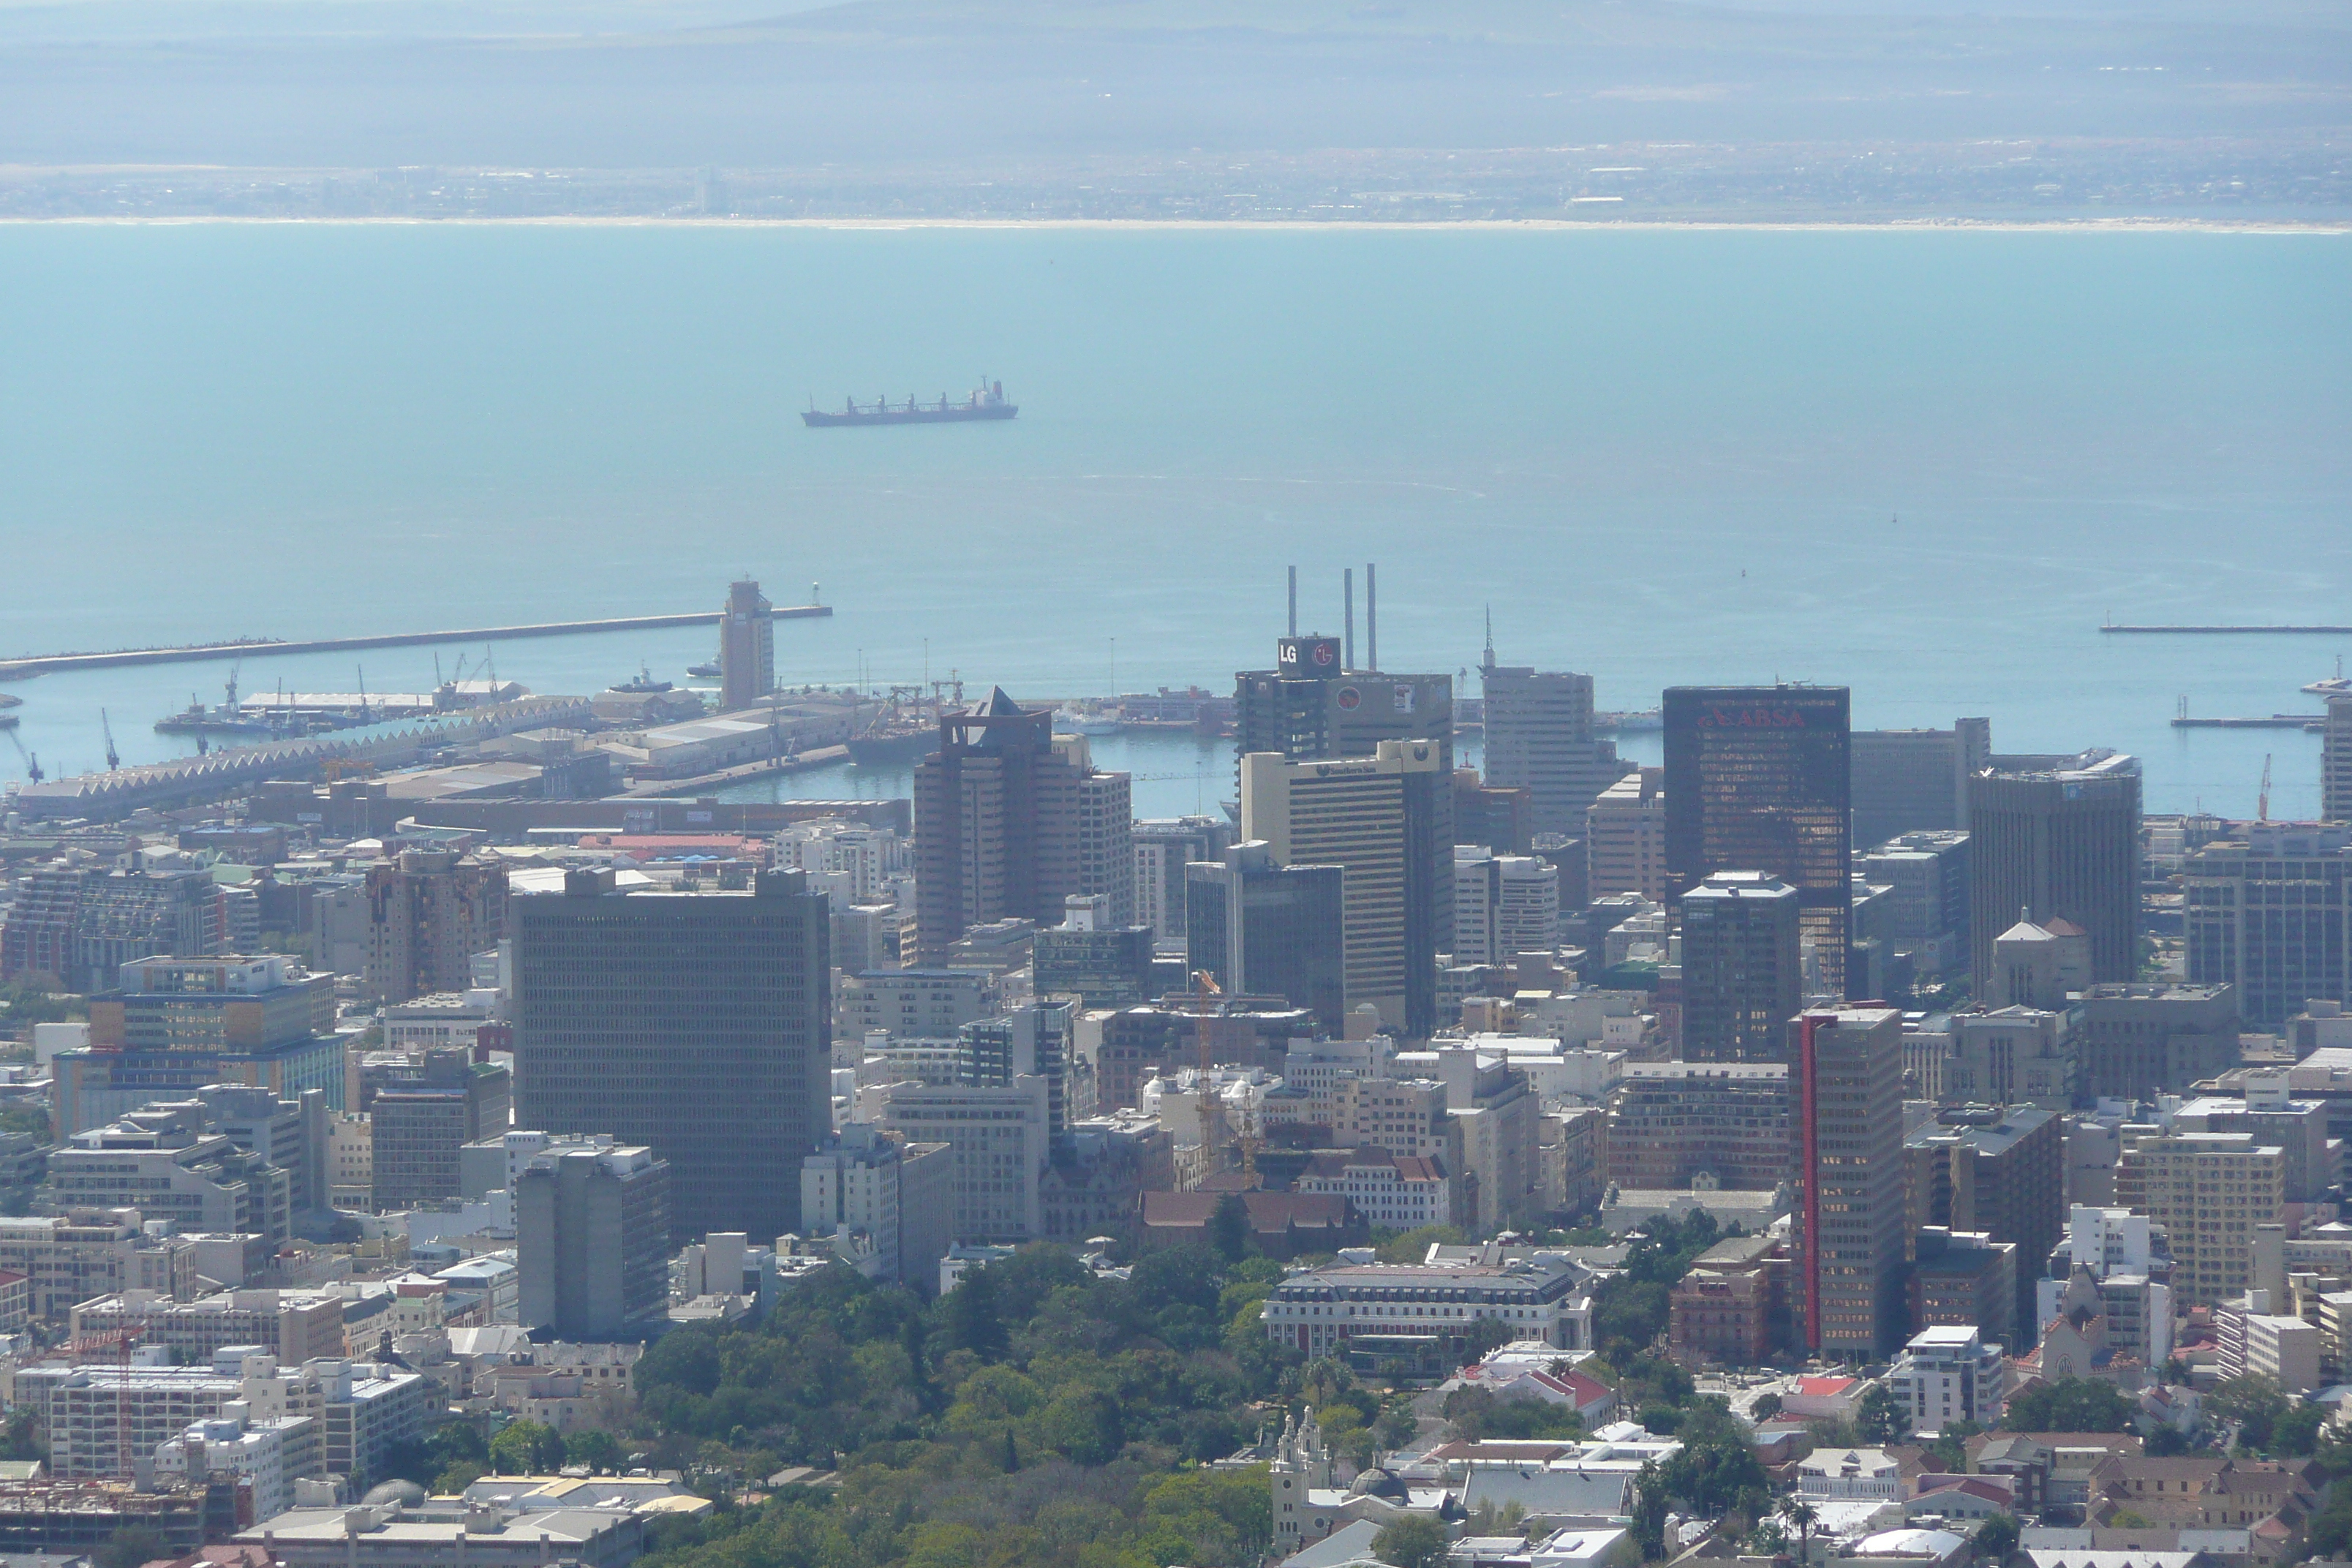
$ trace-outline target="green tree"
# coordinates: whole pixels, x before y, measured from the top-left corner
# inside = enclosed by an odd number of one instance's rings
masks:
[[[1809,1562],[1810,1531],[1819,1520],[1818,1510],[1813,1505],[1794,1495],[1782,1498],[1777,1509],[1778,1517],[1788,1526],[1797,1531],[1800,1545],[1798,1560],[1801,1565]]]
[[[1859,1405],[1855,1425],[1864,1441],[1875,1445],[1883,1445],[1906,1434],[1910,1426],[1910,1412],[1897,1400],[1884,1383],[1873,1383],[1864,1395]]]
[[[1228,1192],[1223,1195],[1212,1215],[1208,1228],[1211,1246],[1219,1258],[1228,1264],[1239,1261],[1247,1253],[1252,1235],[1252,1226],[1246,1205],[1240,1194]]]
[[[564,1455],[564,1438],[550,1426],[522,1418],[508,1423],[488,1444],[488,1455],[492,1469],[501,1475],[526,1475],[550,1473],[561,1467]]]
[[[957,1349],[967,1351],[984,1361],[1002,1359],[1009,1346],[1009,1335],[1000,1302],[995,1264],[967,1268],[954,1290],[949,1293],[942,1303],[950,1342]]]
[[[1780,1415],[1783,1403],[1780,1394],[1769,1393],[1758,1397],[1751,1405],[1751,1414],[1754,1419],[1759,1422],[1769,1420]]]
[[[2319,1406],[2299,1400],[2292,1403],[2275,1421],[2267,1447],[2274,1456],[2300,1458],[2311,1456],[2317,1446],[2321,1431],[2326,1422],[2326,1414]]]
[[[1432,1244],[1462,1245],[1469,1239],[1458,1227],[1447,1225],[1417,1227],[1379,1243],[1374,1251],[1379,1262],[1397,1264],[1423,1262]]]
[[[1979,1526],[1974,1537],[1974,1547],[1977,1557],[1983,1562],[1993,1564],[2002,1564],[2017,1549],[2020,1538],[2019,1525],[2016,1519],[2005,1513],[1995,1513],[1985,1520]]]
[[[146,1563],[176,1555],[160,1532],[148,1525],[130,1524],[115,1529],[91,1555],[96,1568],[139,1568]]]
[[[610,1434],[601,1430],[584,1428],[564,1435],[562,1441],[564,1460],[567,1464],[604,1470],[619,1468],[625,1456],[620,1443]]]
[[[1383,1527],[1374,1539],[1372,1549],[1375,1559],[1394,1568],[1436,1568],[1444,1562],[1449,1543],[1444,1530],[1435,1520],[1418,1514],[1408,1514]]]
[[[2132,1405],[2113,1384],[2101,1380],[2065,1377],[2030,1384],[2011,1398],[2001,1424],[2009,1430],[2023,1432],[2120,1432],[2127,1429],[2134,1413]]]

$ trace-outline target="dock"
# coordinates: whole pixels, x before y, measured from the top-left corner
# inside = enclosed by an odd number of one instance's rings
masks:
[[[2352,626],[2310,625],[2130,625],[2105,624],[2098,629],[2104,634],[2130,635],[2318,635],[2352,636]]]
[[[0,660],[0,680],[28,679],[38,675],[74,669],[323,653],[449,643],[487,642],[610,632],[664,629],[719,624],[723,611],[693,612],[440,631],[379,634],[297,640],[261,638],[178,647],[30,656]],[[830,617],[835,610],[830,605],[772,607],[771,620]]]
[[[689,777],[652,779],[622,791],[615,798],[636,799],[693,795],[770,774],[792,773],[847,762],[850,756],[846,746],[834,745],[738,764],[715,772]]]
[[[2187,729],[2260,730],[2264,729],[2295,729],[2315,733],[2324,731],[2326,721],[2324,716],[2275,714],[2269,716],[2224,717],[2202,717],[2177,716],[2170,721],[2172,727]]]

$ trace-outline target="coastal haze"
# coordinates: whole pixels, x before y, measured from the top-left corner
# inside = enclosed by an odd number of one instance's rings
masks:
[[[2137,5],[1807,0],[1696,6],[1650,0],[1287,0],[1276,5],[896,0],[809,7],[761,3],[429,5],[412,0],[77,0],[0,7],[0,215],[79,215],[1429,219],[2198,218],[2266,221],[2334,220],[2352,193],[2343,146],[2352,104],[2352,16],[2305,0]]]

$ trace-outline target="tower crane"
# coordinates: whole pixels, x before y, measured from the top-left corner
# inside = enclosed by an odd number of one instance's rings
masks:
[[[111,734],[110,721],[106,710],[101,708],[101,724],[105,745],[105,754],[109,772],[119,771],[121,763],[116,745]]]
[[[2272,780],[2272,754],[2266,754],[2258,794],[2258,820],[2263,822],[2269,821],[2269,800]]]

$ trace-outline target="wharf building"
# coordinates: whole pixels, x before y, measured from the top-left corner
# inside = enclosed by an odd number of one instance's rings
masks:
[[[1207,974],[1223,994],[1279,996],[1311,1014],[1318,1032],[1336,1037],[1343,1032],[1347,1001],[1344,937],[1344,869],[1338,865],[1277,864],[1265,842],[1254,839],[1229,848],[1217,859],[1185,865],[1186,963]]]
[[[2089,943],[2091,980],[2097,984],[2136,981],[2139,963],[2141,769],[2136,757],[2095,748],[2073,756],[1994,756],[1969,786],[1971,973],[1991,973],[1994,939],[2020,918],[2040,924],[2064,919],[2085,933]]]
[[[507,899],[506,873],[502,868],[465,858],[453,850],[406,849],[395,858],[368,867],[364,890],[367,906],[368,943],[362,994],[380,1003],[403,1003],[424,994],[466,991],[472,985],[472,955],[496,947],[503,935]]]
[[[1480,669],[1484,713],[1484,766],[1487,784],[1529,792],[1532,832],[1576,835],[1583,830],[1586,812],[1598,796],[1633,767],[1617,757],[1614,742],[1595,736],[1592,680],[1589,675],[1497,665],[1490,644]]]
[[[1852,735],[1852,837],[1856,849],[1868,849],[1904,834],[1966,830],[1969,816],[1969,787],[1974,775],[1987,766],[1990,757],[1990,720],[1963,717],[1949,730],[1856,731]]]
[[[76,993],[100,990],[128,963],[156,955],[196,957],[217,953],[228,946],[228,918],[221,889],[207,870],[152,868],[134,852],[124,866],[112,868],[68,868],[34,870],[24,876],[0,929],[0,983],[24,978],[44,979]]]
[[[1666,897],[1664,768],[1637,767],[1603,790],[1587,812],[1584,824],[1587,868],[1586,891],[1589,901],[1621,893],[1634,893],[1653,902],[1662,902]]]
[[[1780,685],[1758,688],[1670,688],[1664,693],[1666,892],[1674,904],[1717,870],[1769,871],[1797,889],[1801,940],[1811,949],[1822,990],[1844,995],[1852,879],[1850,796],[1850,695],[1846,689]]]
[[[1195,863],[1219,863],[1234,842],[1234,826],[1220,816],[1196,816],[1173,818],[1139,818],[1133,824],[1132,837],[1136,857],[1136,921],[1152,928],[1161,947],[1181,947],[1189,926],[1187,868]]]
[[[1444,744],[1421,741],[1382,741],[1370,758],[1298,763],[1268,752],[1248,753],[1242,758],[1242,829],[1244,839],[1264,841],[1276,865],[1336,865],[1342,868],[1343,945],[1348,1005],[1373,1005],[1386,1026],[1423,1039],[1435,1032],[1436,931],[1451,923],[1451,845],[1444,818],[1450,816],[1451,773]]]
[[[1682,898],[1683,1053],[1692,1061],[1780,1061],[1786,1058],[1790,1021],[1799,1013],[1803,996],[1799,891],[1768,872],[1728,870],[1713,873]]]
[[[2125,1145],[2114,1177],[2116,1205],[2145,1215],[2169,1237],[2174,1261],[2172,1283],[2177,1302],[2182,1307],[2210,1306],[2242,1294],[2252,1283],[2252,1247],[2256,1227],[2281,1223],[2285,1198],[2284,1150],[2248,1132],[2143,1133]]]
[[[2036,1273],[2063,1235],[2064,1149],[2063,1118],[2046,1109],[1973,1106],[1946,1108],[1932,1121],[1911,1131],[1905,1140],[1907,1235],[1915,1237],[1938,1226],[1954,1236],[1974,1232],[2015,1249],[2008,1281],[2011,1296],[2000,1314],[2006,1322],[2031,1326],[2036,1320]],[[2006,1343],[2016,1342],[1989,1324],[1987,1331]]]
[[[1069,895],[1102,894],[1108,901],[1108,923],[1121,928],[1135,923],[1131,787],[1129,775],[1095,770],[1085,737],[1054,735],[1050,710],[1024,710],[998,688],[981,710],[941,716],[939,746],[918,764],[914,781],[917,954],[920,963],[940,963],[968,931],[1013,918],[1049,925],[1061,919]]]
[[[1893,1009],[1859,1007],[1807,1012],[1797,1020],[1790,1079],[1798,1194],[1792,1245],[1794,1284],[1790,1307],[1800,1345],[1808,1352],[1864,1362],[1883,1358],[1898,1345],[1904,1317],[1906,1189],[1903,1143],[1901,1015]]]
[[[669,1168],[669,1220],[679,1240],[723,1230],[771,1237],[798,1230],[799,1166],[831,1131],[829,915],[824,896],[809,892],[803,871],[761,872],[749,891],[686,893],[621,889],[610,868],[531,873],[512,907],[517,1121],[553,1133],[611,1133],[625,1144],[648,1146]]]
[[[1451,848],[1457,840],[1454,817],[1453,678],[1444,675],[1402,675],[1352,668],[1352,650],[1333,637],[1281,638],[1274,670],[1240,672],[1236,678],[1236,757],[1272,752],[1294,763],[1376,756],[1384,742],[1428,742],[1434,750],[1438,784],[1431,797],[1433,826],[1427,851],[1435,930],[1451,931]],[[1244,826],[1243,837],[1265,837]]]
[[[330,1108],[340,1108],[343,1097],[342,1045],[334,1034],[333,977],[306,973],[281,955],[186,959],[157,957],[133,961],[116,970],[117,988],[91,997],[89,1045],[57,1053],[53,1062],[55,1121],[61,1137],[102,1124],[157,1100],[191,1097],[212,1084],[232,1084],[267,1090],[275,1100],[299,1101],[307,1092],[320,1091]]]
[[[1688,1190],[1701,1183],[1723,1189],[1769,1192],[1788,1182],[1792,1170],[1790,1068],[1784,1063],[1665,1061],[1624,1063],[1622,1083],[1610,1108],[1604,1151],[1610,1183],[1626,1190]]]
[[[2231,986],[2247,1025],[2276,1032],[2315,998],[2352,1003],[2352,822],[2315,824],[2246,823],[2234,825],[2230,836],[2189,853],[2183,863],[2188,978],[2192,984]]]
[[[719,650],[721,679],[721,712],[750,708],[775,689],[772,605],[754,580],[745,579],[731,582],[722,614]]]
[[[527,1329],[548,1329],[559,1340],[593,1342],[632,1337],[661,1322],[668,1301],[671,1168],[645,1146],[552,1147],[529,1159],[513,1180],[512,1191],[518,1246],[518,1321]]]

